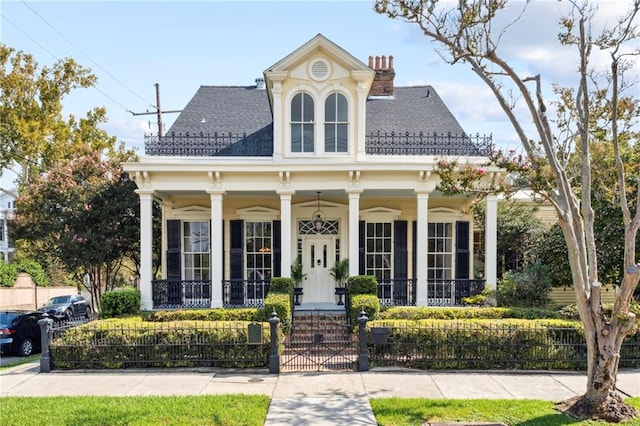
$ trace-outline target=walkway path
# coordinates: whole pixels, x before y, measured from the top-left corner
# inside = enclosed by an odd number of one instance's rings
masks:
[[[586,379],[583,373],[515,372],[434,372],[390,370],[355,373],[295,373],[271,375],[262,372],[229,374],[205,370],[182,369],[152,370],[83,371],[40,373],[38,362],[0,370],[0,396],[64,396],[87,395],[127,396],[136,395],[194,395],[235,393],[268,395],[272,398],[266,422],[266,426],[321,425],[376,425],[368,399],[389,397],[466,399],[473,398],[506,399],[536,399],[556,401],[580,394],[584,391]],[[625,395],[640,397],[640,370],[620,370],[618,381],[619,388]]]

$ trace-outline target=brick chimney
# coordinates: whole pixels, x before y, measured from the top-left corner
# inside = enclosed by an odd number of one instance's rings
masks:
[[[388,56],[388,66],[387,64],[387,56],[376,56],[374,65],[374,57],[369,56],[368,66],[376,72],[369,94],[369,96],[393,96],[395,72],[393,66],[393,56]]]

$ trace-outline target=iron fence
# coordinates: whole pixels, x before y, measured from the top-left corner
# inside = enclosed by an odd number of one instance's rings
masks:
[[[225,280],[223,283],[223,307],[264,307],[264,300],[269,290],[270,280],[257,281],[245,280]]]
[[[421,369],[550,369],[581,370],[586,369],[587,360],[585,339],[581,327],[568,327],[549,325],[536,325],[465,323],[425,323],[407,322],[402,325],[389,323],[384,321],[368,323],[368,348],[370,364],[374,366],[398,366]],[[626,339],[622,347],[620,364],[620,368],[640,368],[640,332]]]
[[[145,154],[149,156],[186,156],[199,157],[230,156],[249,156],[264,157],[273,155],[273,134],[270,126],[251,134],[226,133],[222,132],[192,134],[188,133],[181,134],[170,133],[161,138],[156,135],[145,135]]]
[[[427,283],[427,306],[464,306],[463,298],[479,294],[483,291],[485,284],[484,280],[453,279],[451,280],[432,280]],[[416,306],[416,293],[417,287],[415,279],[409,279],[399,280],[395,279],[393,280],[382,281],[378,283],[378,296],[381,306],[385,307],[398,306]]]
[[[129,325],[104,323],[98,324],[90,324],[68,329],[63,333],[55,333],[49,347],[52,369],[156,368],[167,367],[211,367],[232,368],[267,367],[269,362],[270,346],[269,324],[240,322],[191,322],[181,323],[146,323]]]
[[[434,155],[477,156],[488,156],[494,149],[491,135],[485,136],[478,134],[470,136],[465,134],[429,134],[422,132],[417,133],[403,132],[383,132],[372,132],[365,136],[365,150],[367,154],[378,155]]]
[[[152,280],[152,297],[154,309],[189,308],[207,308],[211,306],[211,281],[177,280]]]

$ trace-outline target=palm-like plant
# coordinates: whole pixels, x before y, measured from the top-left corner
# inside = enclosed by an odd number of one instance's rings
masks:
[[[330,270],[330,274],[334,278],[337,287],[343,287],[345,282],[349,275],[349,263],[348,259],[342,259],[344,260],[339,260],[335,262],[334,266]]]
[[[297,256],[296,260],[295,260],[291,266],[291,277],[294,283],[294,287],[300,287],[302,280],[308,275],[303,273],[303,267],[301,259],[301,256]]]

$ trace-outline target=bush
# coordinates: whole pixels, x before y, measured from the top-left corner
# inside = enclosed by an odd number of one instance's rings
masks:
[[[293,281],[291,278],[279,277],[273,277],[270,282],[269,289],[269,293],[277,293],[293,295]]]
[[[144,312],[142,320],[150,322],[186,321],[190,320],[197,321],[259,321],[262,317],[261,311],[257,308],[235,308],[231,309],[223,308],[216,308],[212,309],[187,309],[159,311]]]
[[[130,287],[106,292],[101,296],[100,302],[101,312],[102,316],[107,318],[138,314],[140,310],[140,291]]]
[[[275,310],[279,318],[283,331],[287,332],[290,328],[292,312],[291,303],[291,298],[288,294],[278,293],[272,293],[270,292],[265,299],[265,307],[261,310],[260,321],[267,321],[270,319],[273,312]]]
[[[7,287],[13,287],[17,278],[18,273],[24,272],[30,275],[35,285],[41,287],[48,286],[50,283],[49,279],[40,264],[32,260],[26,259],[16,263],[6,263],[0,260],[0,286]]]
[[[551,288],[547,267],[540,264],[532,264],[521,272],[510,272],[506,273],[498,285],[496,293],[497,305],[502,306],[537,307],[541,308],[547,306],[550,302],[548,295]]]
[[[379,300],[376,295],[366,294],[359,294],[349,298],[350,304],[349,308],[350,316],[350,323],[355,328],[358,324],[358,318],[363,308],[366,315],[370,321],[379,318],[380,306]]]
[[[17,270],[15,264],[6,263],[0,259],[0,286],[5,287],[13,287],[15,283],[17,276]]]
[[[264,367],[268,366],[270,350],[269,338],[270,334],[269,324],[262,323],[262,344],[248,344],[248,326],[255,322],[215,322],[181,321],[165,324],[142,322],[138,317],[126,319],[111,319],[85,324],[71,329],[52,342],[50,347],[54,369],[111,368],[207,367],[235,368]]]
[[[428,319],[437,320],[470,319],[552,319],[559,318],[559,314],[553,310],[537,308],[501,307],[485,307],[481,308],[473,307],[466,308],[454,307],[390,307],[380,313],[380,318],[385,319],[424,320]]]
[[[377,295],[377,282],[374,276],[361,276],[355,276],[349,277],[347,282],[348,292],[349,296],[352,297],[357,295],[364,294]]]

